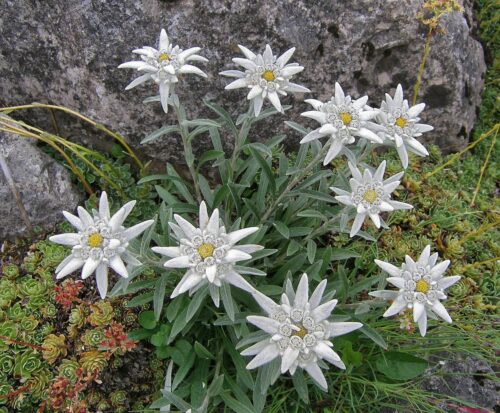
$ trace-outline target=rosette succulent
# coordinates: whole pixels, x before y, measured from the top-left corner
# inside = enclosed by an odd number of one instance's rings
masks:
[[[245,57],[243,58],[233,58],[232,61],[245,69],[245,71],[235,70],[229,70],[219,73],[224,76],[231,77],[236,79],[225,87],[226,91],[239,88],[245,88],[249,89],[247,99],[251,101],[252,108],[255,116],[259,115],[265,99],[268,99],[278,112],[283,112],[280,100],[280,96],[286,96],[288,92],[310,92],[310,90],[302,86],[290,81],[291,77],[305,69],[297,63],[288,63],[296,48],[289,49],[279,57],[275,56],[272,51],[271,47],[267,44],[263,54],[255,54],[246,47],[238,45]]]
[[[448,259],[437,264],[438,253],[430,254],[431,250],[429,244],[424,249],[416,263],[409,255],[405,256],[405,261],[400,268],[384,261],[374,260],[377,265],[391,276],[387,278],[388,282],[397,287],[400,291],[384,290],[370,292],[370,296],[391,300],[392,304],[382,316],[388,317],[398,314],[410,308],[413,312],[413,319],[418,324],[421,335],[425,336],[427,329],[427,316],[436,319],[436,315],[451,324],[452,320],[443,304],[439,301],[447,298],[445,290],[460,280],[461,276],[443,276],[450,263]]]
[[[354,157],[346,146],[355,142],[356,138],[363,138],[376,143],[382,143],[383,141],[375,132],[371,130],[369,120],[374,118],[378,115],[378,110],[374,110],[365,106],[368,100],[367,96],[354,100],[349,96],[345,95],[339,83],[335,83],[335,95],[326,103],[313,99],[306,100],[315,110],[302,113],[301,116],[313,119],[322,125],[306,135],[300,142],[302,144],[325,137],[329,137],[329,148],[323,163],[325,165],[329,164],[341,151],[354,160]]]
[[[114,316],[114,310],[112,306],[109,302],[99,302],[95,304],[95,305],[91,313],[88,318],[89,323],[94,326],[99,327],[106,326],[110,324]]]
[[[348,164],[352,174],[350,182],[351,192],[335,187],[329,188],[337,194],[335,197],[340,203],[355,208],[357,213],[350,232],[350,238],[358,233],[366,217],[369,216],[377,228],[385,224],[379,213],[401,209],[411,209],[412,205],[402,202],[391,200],[391,193],[399,186],[403,171],[385,180],[382,179],[385,171],[386,161],[383,161],[379,166],[373,175],[369,169],[365,169],[362,175],[360,170],[350,163]]]
[[[35,352],[31,350],[25,350],[24,352],[16,354],[15,361],[14,376],[21,378],[27,378],[31,377],[34,373],[42,367],[42,362],[40,356]]]
[[[254,298],[267,315],[263,316],[248,316],[247,321],[270,335],[240,353],[245,356],[255,356],[246,368],[253,369],[263,365],[279,357],[281,361],[281,374],[288,372],[293,375],[297,368],[304,369],[322,389],[327,390],[327,383],[320,366],[320,360],[324,360],[344,370],[345,366],[339,356],[332,348],[331,338],[346,334],[363,326],[359,322],[331,322],[327,320],[337,303],[336,299],[321,303],[326,286],[326,280],[321,281],[309,298],[308,275],[303,273],[295,293],[290,283],[287,286],[286,291],[282,296],[280,305],[259,292],[254,293]]]
[[[197,228],[179,215],[174,215],[175,223],[169,223],[179,242],[179,246],[165,247],[152,247],[153,251],[171,258],[163,264],[167,268],[189,268],[172,293],[171,299],[189,290],[191,294],[207,283],[211,286],[210,291],[215,306],[219,306],[219,287],[225,282],[250,292],[254,291],[253,287],[239,274],[235,266],[236,262],[252,259],[251,253],[261,250],[263,246],[251,244],[236,245],[238,241],[258,231],[258,227],[246,228],[227,233],[224,225],[220,224],[219,212],[216,208],[209,217],[205,202],[201,202],[199,210],[199,227]]]
[[[11,355],[6,352],[0,352],[0,378],[5,377],[10,374],[13,370],[14,366],[14,359]]]
[[[0,280],[0,308],[8,308],[11,304],[12,301],[16,298],[17,294],[17,288],[15,282],[6,278]]]
[[[99,372],[103,370],[107,366],[108,362],[108,353],[95,350],[91,351],[85,352],[80,355],[79,363],[85,372],[92,373],[97,370]]]
[[[127,250],[129,241],[141,234],[148,227],[153,224],[153,220],[145,221],[127,229],[122,224],[135,206],[135,201],[128,202],[111,217],[110,213],[107,195],[104,191],[100,198],[98,211],[94,210],[92,215],[82,207],[78,207],[78,217],[68,212],[63,212],[66,219],[77,229],[78,233],[68,233],[51,236],[50,240],[56,243],[73,247],[71,254],[62,261],[56,269],[56,278],[60,279],[81,268],[81,279],[86,279],[95,271],[98,290],[102,299],[106,297],[108,286],[108,266],[122,277],[127,278],[128,272],[123,259],[131,265],[141,265]]]
[[[44,340],[42,346],[44,348],[43,353],[43,357],[49,364],[53,364],[60,357],[65,357],[67,353],[67,346],[65,342],[65,336],[62,334],[57,335],[53,334],[49,334]]]
[[[63,359],[59,365],[58,370],[59,375],[65,377],[70,380],[71,380],[72,383],[76,382],[77,378],[76,370],[81,367],[79,365],[77,361],[67,359]]]
[[[127,86],[125,90],[129,90],[147,81],[152,80],[159,86],[160,99],[162,107],[166,114],[168,111],[169,94],[174,93],[174,88],[181,75],[186,74],[195,74],[202,77],[208,77],[200,68],[187,63],[190,62],[207,62],[209,60],[197,54],[202,48],[195,47],[184,50],[172,45],[169,40],[166,32],[163,28],[160,34],[159,45],[159,49],[147,46],[133,50],[133,53],[138,54],[142,60],[136,61],[132,61],[121,64],[118,68],[128,68],[135,69],[145,74],[138,77]]]

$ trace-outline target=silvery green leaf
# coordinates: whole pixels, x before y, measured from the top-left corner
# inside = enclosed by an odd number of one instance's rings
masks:
[[[311,239],[307,241],[307,253],[308,259],[311,264],[313,264],[316,254],[317,246],[315,242]]]
[[[292,379],[295,390],[296,390],[299,397],[304,403],[309,404],[308,388],[304,376],[302,369],[297,369],[297,370],[293,376],[292,374]]]
[[[285,121],[285,124],[298,132],[303,135],[307,135],[310,131],[310,130],[299,124],[295,122],[291,121]]]
[[[224,282],[223,282],[220,288],[220,292],[222,301],[227,314],[230,319],[230,320],[234,321],[235,319],[235,308],[231,293],[230,285],[228,283]]]
[[[153,307],[156,321],[159,321],[161,314],[163,308],[166,289],[166,285],[169,275],[170,274],[164,273],[160,277],[157,281],[155,286],[153,303]]]
[[[182,126],[193,127],[204,126],[209,127],[220,128],[221,126],[219,123],[214,121],[210,119],[197,119],[193,120],[185,120],[182,122]]]
[[[267,274],[266,272],[250,267],[235,265],[234,267],[235,271],[241,274],[255,275],[258,276],[266,276]]]
[[[161,137],[161,136],[173,133],[180,133],[180,130],[178,126],[172,125],[170,126],[165,126],[156,130],[148,135],[139,143],[144,144],[145,144],[153,141]]]
[[[207,297],[209,288],[207,284],[199,289],[193,296],[188,306],[186,314],[186,320],[185,318],[186,323],[189,322],[199,309]]]

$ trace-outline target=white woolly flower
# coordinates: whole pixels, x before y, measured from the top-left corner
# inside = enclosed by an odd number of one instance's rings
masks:
[[[111,218],[107,195],[104,191],[100,197],[98,210],[93,210],[92,215],[82,207],[77,207],[78,217],[63,210],[64,217],[79,231],[75,233],[68,233],[51,236],[49,241],[73,247],[71,254],[62,261],[56,269],[56,278],[60,279],[79,269],[83,266],[81,274],[82,279],[86,279],[95,271],[98,290],[102,299],[106,297],[108,286],[108,267],[112,268],[115,272],[124,278],[128,278],[128,272],[122,259],[134,266],[141,264],[127,250],[129,241],[138,236],[155,221],[151,220],[140,223],[127,229],[122,225],[125,220],[132,210],[137,201],[131,201],[121,207]]]
[[[165,268],[189,268],[172,293],[171,299],[189,290],[191,294],[207,283],[211,286],[210,292],[215,305],[219,307],[219,292],[218,288],[225,282],[252,293],[255,289],[235,270],[235,262],[251,259],[251,253],[261,250],[263,246],[250,244],[244,245],[235,245],[238,241],[258,231],[258,227],[251,227],[227,233],[224,225],[220,224],[218,209],[215,209],[209,218],[206,205],[203,201],[199,209],[199,228],[195,227],[179,215],[173,215],[177,223],[169,223],[179,242],[179,246],[167,247],[152,247],[153,251],[172,258],[164,263]]]
[[[355,100],[345,95],[340,85],[336,82],[335,87],[335,95],[326,103],[313,99],[307,99],[306,102],[313,106],[315,110],[302,113],[301,116],[307,117],[315,120],[321,124],[321,127],[314,130],[305,136],[300,142],[302,144],[327,136],[329,137],[330,147],[323,163],[325,165],[329,164],[339,153],[349,151],[345,146],[354,143],[356,138],[364,138],[376,143],[381,143],[384,141],[369,128],[367,121],[376,117],[378,113],[378,110],[367,109],[366,104],[369,98],[365,96]]]
[[[462,277],[458,276],[443,276],[451,261],[447,260],[437,263],[438,253],[430,254],[431,250],[428,244],[421,254],[417,262],[407,255],[404,262],[400,268],[384,261],[374,260],[377,265],[391,276],[387,278],[388,282],[399,288],[399,292],[387,290],[376,291],[368,293],[372,296],[394,301],[383,316],[388,317],[398,314],[407,309],[413,309],[413,320],[418,323],[421,335],[425,336],[427,328],[427,317],[436,318],[435,314],[449,323],[453,322],[440,300],[447,299],[444,290],[456,283]]]
[[[202,49],[199,47],[195,47],[184,50],[180,49],[179,46],[173,46],[169,41],[166,31],[162,28],[159,41],[159,49],[147,46],[132,51],[140,56],[141,61],[132,61],[121,64],[118,68],[129,68],[136,69],[144,74],[132,81],[126,88],[127,91],[149,80],[152,80],[159,85],[160,100],[165,113],[168,113],[168,106],[169,94],[173,93],[175,85],[178,81],[179,75],[186,74],[195,74],[204,77],[208,76],[198,67],[186,63],[195,61],[202,62],[208,62],[208,59],[196,54]]]
[[[361,171],[349,162],[349,167],[353,176],[350,180],[351,192],[334,187],[329,188],[339,195],[334,197],[341,203],[355,208],[357,212],[350,233],[350,237],[353,237],[360,229],[366,217],[369,216],[377,228],[385,224],[379,214],[383,212],[401,209],[409,209],[414,208],[409,204],[391,200],[391,193],[400,185],[400,180],[404,173],[401,172],[383,181],[383,176],[385,171],[386,161],[383,161],[379,166],[373,175],[367,168],[362,176]]]
[[[247,366],[247,369],[253,369],[268,363],[278,357],[281,357],[281,374],[288,372],[293,375],[297,368],[304,369],[322,389],[327,390],[327,383],[319,364],[320,360],[324,360],[342,369],[346,368],[338,354],[332,349],[333,345],[329,339],[337,336],[344,335],[363,326],[358,322],[329,322],[328,319],[338,300],[331,300],[321,304],[322,297],[327,284],[326,280],[321,281],[309,299],[308,275],[303,273],[295,293],[289,281],[286,290],[282,296],[280,305],[256,290],[254,297],[257,302],[267,314],[267,316],[248,316],[247,321],[269,334],[269,336],[246,349],[241,354],[245,356],[255,356]]]
[[[403,98],[403,91],[402,87],[399,83],[393,98],[388,94],[385,95],[386,99],[382,102],[379,114],[377,118],[379,125],[373,125],[379,134],[389,141],[393,142],[395,146],[404,168],[408,168],[408,151],[423,157],[428,155],[428,151],[416,138],[421,136],[425,132],[433,130],[432,126],[425,124],[418,123],[420,119],[418,115],[422,112],[425,107],[425,103],[421,103],[410,107],[407,100]]]
[[[295,48],[289,49],[279,57],[273,55],[271,47],[267,44],[263,54],[256,54],[243,46],[239,45],[240,49],[246,58],[232,58],[233,62],[243,67],[246,71],[232,70],[223,71],[220,74],[224,76],[238,78],[224,88],[227,90],[242,88],[246,88],[250,89],[246,99],[251,101],[255,116],[258,116],[262,108],[264,100],[267,98],[278,112],[283,112],[279,96],[286,96],[288,92],[310,92],[310,90],[300,85],[290,82],[292,76],[303,71],[304,68],[296,63],[287,63],[294,53]]]

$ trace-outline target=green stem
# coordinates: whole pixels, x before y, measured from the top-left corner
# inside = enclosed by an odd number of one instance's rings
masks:
[[[290,181],[290,182],[284,190],[272,204],[260,220],[260,224],[263,224],[275,210],[281,201],[297,184],[301,182],[304,177],[309,173],[314,166],[323,159],[329,146],[328,142],[318,153],[312,161],[303,169],[301,173],[297,174],[295,178]]]
[[[231,158],[230,164],[231,176],[234,177],[235,167],[236,169],[236,163],[240,149],[248,136],[249,130],[249,126],[253,120],[253,109],[251,105],[247,115],[247,116],[244,120],[237,136],[235,136],[235,140],[233,152]]]
[[[197,200],[200,204],[203,199],[201,195],[197,171],[194,166],[194,156],[189,138],[189,130],[185,123],[186,120],[185,111],[180,102],[179,101],[179,106],[173,105],[177,118],[180,129],[180,132],[183,145],[186,162],[192,179],[196,195]]]
[[[431,27],[428,32],[426,38],[426,43],[425,43],[423,56],[418,69],[417,81],[414,87],[412,105],[415,105],[416,103],[420,88],[424,69],[426,62],[430,52],[430,43],[432,39],[433,31]]]

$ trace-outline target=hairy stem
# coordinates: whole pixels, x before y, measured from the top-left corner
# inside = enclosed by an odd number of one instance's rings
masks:
[[[179,102],[179,106],[173,105],[177,118],[180,129],[186,162],[192,179],[196,195],[197,200],[200,204],[203,199],[202,198],[201,193],[199,185],[198,174],[194,166],[194,157],[190,140],[189,139],[189,130],[185,123],[187,121],[184,109]]]
[[[318,153],[312,161],[299,173],[290,182],[287,186],[271,205],[261,219],[259,224],[263,224],[269,217],[278,206],[281,201],[297,184],[301,182],[304,177],[323,159],[327,150],[329,146],[328,142]]]

